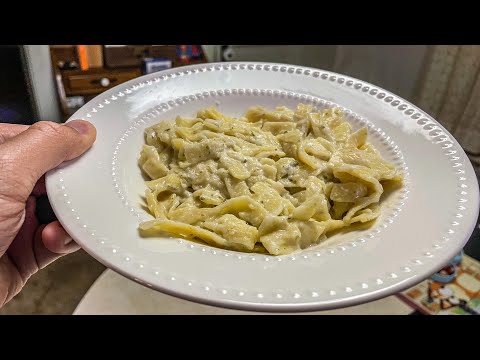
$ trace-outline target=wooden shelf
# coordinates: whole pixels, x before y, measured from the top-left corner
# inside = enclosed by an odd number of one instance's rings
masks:
[[[77,49],[76,45],[52,45],[50,48],[51,57],[55,75],[58,93],[64,120],[67,120],[75,109],[70,109],[68,105],[68,97],[80,96],[84,98],[84,103],[92,99],[92,98],[113,87],[142,75],[141,61],[131,59],[136,65],[119,67],[101,67],[91,68],[87,70],[73,70],[61,69],[59,65],[71,62],[79,64]],[[172,68],[177,67],[204,63],[208,62],[204,55],[201,59],[191,59],[187,63],[181,62],[176,58],[175,45],[171,45],[163,48],[153,46],[151,53],[154,57],[162,57],[169,58],[172,62]],[[121,59],[115,64],[128,64],[128,61],[122,61]],[[111,57],[109,64],[114,65]],[[141,55],[135,53],[137,58]],[[149,55],[145,51],[145,56]]]
[[[64,86],[66,96],[97,95],[113,87],[142,75],[141,71],[137,68],[117,69],[95,68],[84,71],[78,70],[67,70],[61,71],[62,79]]]

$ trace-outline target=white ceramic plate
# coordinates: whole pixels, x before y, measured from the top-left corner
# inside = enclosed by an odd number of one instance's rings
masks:
[[[379,87],[345,76],[312,68],[270,63],[217,63],[177,68],[137,78],[103,93],[88,103],[71,117],[92,121],[98,132],[97,142],[85,155],[48,173],[47,190],[53,208],[62,225],[84,249],[105,265],[142,284],[172,295],[208,304],[241,309],[267,311],[311,311],[347,306],[373,300],[398,292],[419,282],[438,270],[460,251],[472,233],[479,210],[478,184],[471,164],[457,141],[435,120],[405,100]],[[250,105],[263,105],[271,108],[277,105],[295,106],[299,102],[312,103],[319,107],[342,106],[354,128],[368,124],[370,141],[405,174],[405,186],[384,200],[382,216],[371,229],[332,237],[323,244],[296,254],[276,257],[228,251],[175,238],[145,239],[138,235],[138,223],[151,217],[140,206],[145,187],[137,161],[143,140],[143,129],[151,124],[180,115],[192,115],[200,108],[211,105],[228,114],[241,115]]]

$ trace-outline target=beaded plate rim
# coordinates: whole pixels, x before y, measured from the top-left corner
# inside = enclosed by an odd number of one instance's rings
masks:
[[[371,96],[377,101],[383,101],[400,111],[402,115],[414,119],[421,130],[428,135],[431,142],[440,147],[444,155],[448,157],[457,176],[458,211],[453,215],[450,225],[441,240],[446,242],[461,223],[467,195],[475,199],[475,188],[472,195],[466,189],[465,165],[461,162],[466,156],[456,140],[433,118],[405,100],[379,87],[357,79],[327,71],[292,65],[265,63],[237,63],[216,63],[188,66],[158,73],[155,77],[147,75],[114,87],[115,93],[111,95],[100,95],[83,107],[90,106],[96,102],[97,104],[81,118],[88,120],[100,113],[102,109],[119,99],[147,86],[178,77],[209,71],[229,71],[240,70],[263,71],[275,71],[311,77],[326,81],[335,82]],[[247,293],[241,289],[216,289],[210,284],[195,284],[191,281],[180,279],[174,274],[168,274],[164,277],[174,282],[184,281],[186,288],[198,285],[208,293],[215,291],[224,301],[196,297],[159,287],[134,276],[133,280],[161,291],[200,302],[243,309],[254,309],[280,311],[306,311],[310,309],[324,309],[337,307],[326,302],[317,304],[315,300],[319,295],[318,291],[312,290],[309,297],[295,292],[288,295],[281,292],[269,294],[256,293],[260,303],[239,302]],[[414,267],[423,266],[422,258],[431,258],[444,247],[439,243],[434,243],[430,251],[423,251],[400,269],[392,270],[383,278],[369,279],[359,285],[361,290],[373,288],[377,290],[375,295],[364,293],[357,296],[338,300],[345,306],[363,302],[359,298],[368,295],[369,299],[383,297],[382,293],[388,290],[388,283],[394,282],[400,290],[412,285],[407,278],[404,285],[400,285],[402,276],[407,277]],[[273,89],[223,89],[212,92],[198,93],[168,101],[159,105],[156,111],[165,111],[170,108],[203,96],[248,95],[263,94],[274,96],[298,96],[299,100],[313,100],[314,96]],[[141,261],[132,261],[132,256],[123,252],[117,247],[111,245],[106,236],[97,233],[77,218],[79,224],[97,243],[108,247],[118,257],[122,257],[129,267],[136,267],[139,274],[147,271],[159,274],[158,270],[153,269]],[[355,292],[357,286],[350,285],[337,289],[329,289],[329,295],[334,297],[341,291],[348,296]],[[115,157],[118,153],[122,138],[127,138],[132,129],[128,128],[118,140],[116,149],[112,157],[112,175],[115,179]],[[200,251],[214,255],[232,256],[230,251],[217,249],[207,249],[199,245]],[[120,273],[131,278],[131,273],[106,260],[101,260],[110,267]],[[60,176],[56,185],[67,191],[67,186],[62,178],[62,169],[55,172]],[[336,249],[326,247],[324,254],[347,250],[347,246],[336,246]],[[408,179],[408,167],[403,160],[403,171]],[[301,255],[287,257],[291,260],[303,260]],[[402,200],[408,200],[408,186],[402,196]],[[52,186],[50,174],[47,178],[47,188]],[[70,205],[66,191],[64,197],[65,204]],[[237,257],[249,259],[249,255],[242,254]],[[85,250],[98,259],[89,248]],[[57,213],[57,206],[52,206]],[[321,255],[314,253],[312,257]],[[264,261],[272,261],[265,257]],[[282,257],[278,257],[279,261],[283,261]],[[71,118],[78,117],[75,113]],[[400,206],[395,209],[401,211]]]

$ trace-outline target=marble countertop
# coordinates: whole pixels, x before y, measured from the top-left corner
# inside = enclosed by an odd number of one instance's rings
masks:
[[[164,314],[173,315],[177,314],[194,315],[219,315],[262,314],[262,313],[225,309],[196,303],[166,295],[136,283],[122,276],[111,270],[106,269],[90,288],[74,311],[73,315],[130,315]],[[311,315],[349,315],[353,314],[376,315],[408,315],[414,310],[394,296],[390,296],[373,302],[347,308],[318,312],[300,313]]]

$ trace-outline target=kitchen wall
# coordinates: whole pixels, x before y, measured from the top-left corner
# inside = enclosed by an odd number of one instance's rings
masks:
[[[220,61],[224,60],[237,61],[260,61],[277,62],[315,67],[348,75],[369,82],[393,92],[409,100],[413,100],[417,81],[427,49],[427,45],[229,45],[225,46],[219,45],[204,45],[204,49],[210,61]]]
[[[427,45],[342,45],[337,46],[333,71],[348,75],[376,85],[384,88],[410,101],[414,98],[417,83],[428,47]]]

